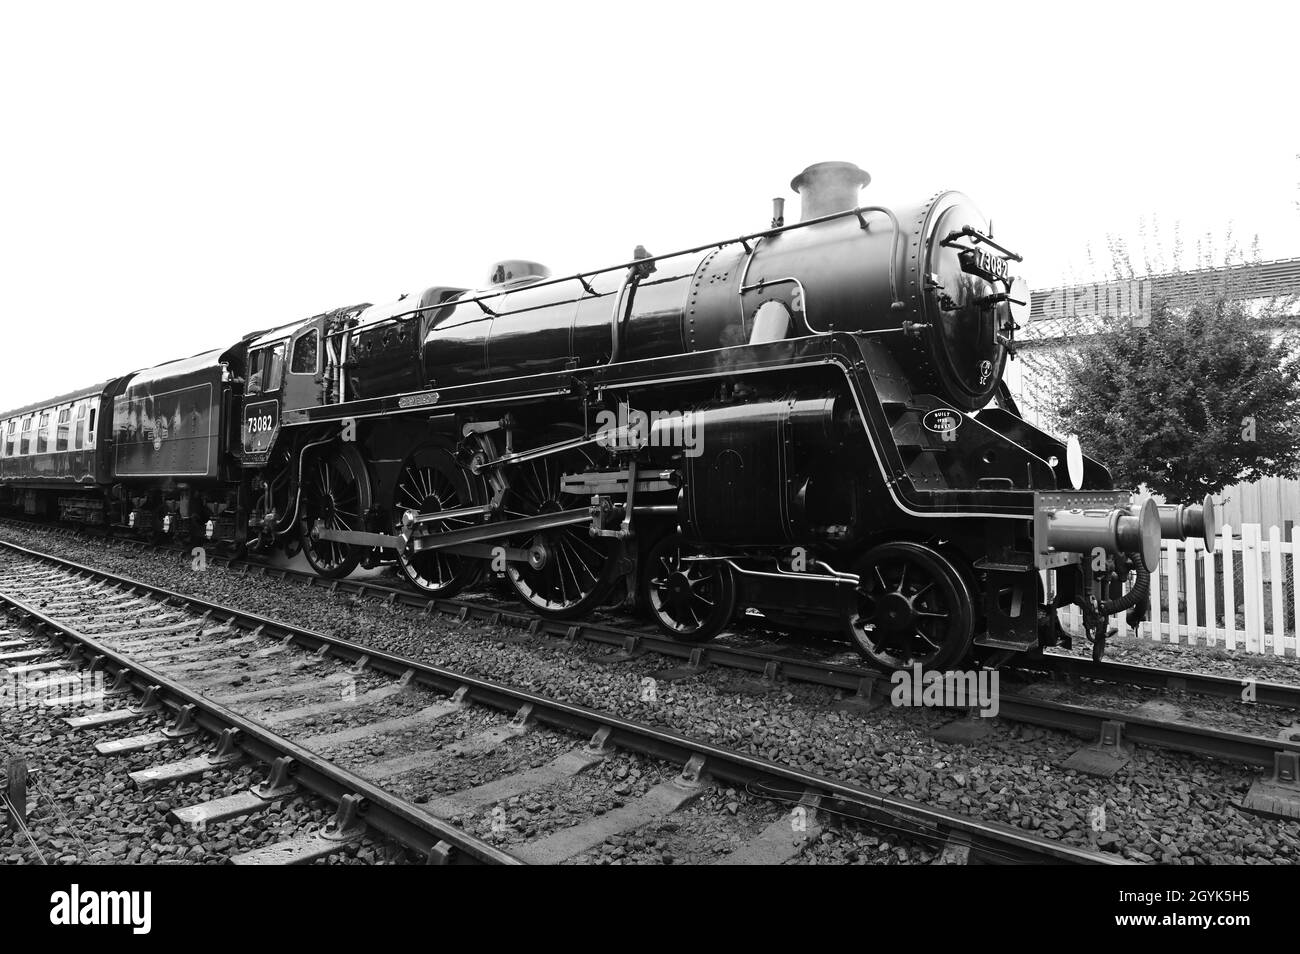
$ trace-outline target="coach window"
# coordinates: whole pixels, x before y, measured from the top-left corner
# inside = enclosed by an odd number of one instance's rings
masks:
[[[88,405],[84,400],[76,405],[75,420],[73,427],[73,445],[75,450],[80,450],[84,448],[85,429]]]
[[[8,420],[6,427],[4,439],[4,452],[6,457],[14,456],[15,450],[15,443],[18,420],[17,418]]]
[[[30,439],[33,419],[30,415],[23,418],[21,424],[20,444],[19,455],[26,455],[30,453],[31,447],[31,441]]]
[[[297,374],[315,374],[318,370],[318,334],[314,329],[302,335],[294,341],[291,362],[291,372]]]
[[[96,439],[96,425],[97,409],[93,404],[90,408],[86,436],[86,441],[87,447],[94,447]]]
[[[55,447],[56,452],[66,452],[69,448],[69,436],[71,428],[71,405],[61,408],[58,413]]]
[[[49,448],[49,430],[50,416],[49,412],[42,412],[39,417],[39,421],[37,426],[36,453],[39,454],[48,452]]]

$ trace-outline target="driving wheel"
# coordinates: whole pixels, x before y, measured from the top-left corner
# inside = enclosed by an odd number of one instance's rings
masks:
[[[313,451],[304,465],[301,489],[299,532],[303,554],[316,572],[322,577],[339,578],[348,575],[357,565],[366,550],[364,546],[336,541],[314,539],[311,532],[318,519],[327,529],[364,531],[364,517],[371,505],[370,481],[363,458],[353,444],[342,444]]]
[[[529,560],[509,563],[505,575],[522,601],[541,615],[559,619],[574,619],[601,605],[617,577],[621,547],[613,538],[594,538],[589,535],[589,522],[577,523],[510,537],[510,546],[529,551]],[[586,497],[565,492],[562,487],[563,475],[584,472],[596,466],[596,455],[590,447],[579,447],[509,467],[510,488],[506,497],[503,519],[514,519],[583,508],[590,502]],[[582,434],[580,430],[567,428],[550,432],[535,446],[543,446]]]
[[[469,479],[449,450],[431,443],[416,448],[405,460],[394,489],[391,513],[395,522],[394,533],[400,533],[402,514],[410,509],[425,516],[470,506],[478,502]],[[482,568],[482,560],[436,549],[414,550],[408,548],[398,553],[397,566],[405,578],[423,593],[435,599],[453,596],[477,580]],[[479,522],[469,517],[421,522],[421,532],[440,533],[471,526]]]

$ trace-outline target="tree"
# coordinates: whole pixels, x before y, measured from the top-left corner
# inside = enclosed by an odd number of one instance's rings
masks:
[[[1051,412],[1062,432],[1076,432],[1085,451],[1109,466],[1117,485],[1135,487],[1142,483],[1172,502],[1191,502],[1234,483],[1269,476],[1291,477],[1300,473],[1300,367],[1292,339],[1277,334],[1271,311],[1256,316],[1222,294],[1183,311],[1156,301],[1146,327],[1127,324],[1076,338],[1077,345],[1061,358],[1058,398]]]

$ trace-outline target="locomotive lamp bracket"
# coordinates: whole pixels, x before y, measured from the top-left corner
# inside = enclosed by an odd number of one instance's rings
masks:
[[[958,230],[951,232],[940,242],[940,246],[956,248],[968,252],[974,252],[974,247],[982,244],[987,245],[1001,255],[1004,261],[1023,262],[1023,256],[1011,251],[973,227],[967,225]],[[961,243],[963,238],[969,238],[974,245],[968,246]]]
[[[1026,303],[1012,298],[1009,292],[998,292],[979,299],[976,303],[980,308],[991,308],[1002,302],[1008,302],[1021,305]]]

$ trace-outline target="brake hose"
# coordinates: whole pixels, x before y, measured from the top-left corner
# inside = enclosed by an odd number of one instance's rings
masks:
[[[1144,616],[1150,585],[1150,573],[1143,565],[1140,559],[1133,558],[1136,570],[1136,578],[1134,583],[1127,593],[1113,600],[1100,601],[1098,605],[1098,611],[1101,615],[1108,616],[1122,612],[1141,608]],[[1134,619],[1129,619],[1130,626],[1134,624]]]

